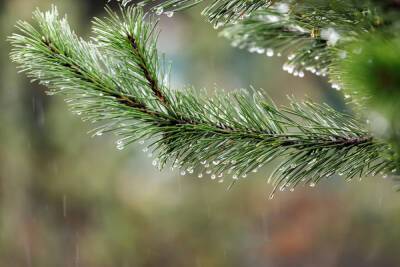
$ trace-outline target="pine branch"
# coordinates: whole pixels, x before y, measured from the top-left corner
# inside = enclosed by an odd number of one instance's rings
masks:
[[[340,68],[342,62],[348,55],[347,44],[358,40],[368,33],[374,33],[378,30],[383,31],[392,35],[399,31],[396,21],[398,17],[398,4],[393,1],[384,1],[334,0],[324,1],[316,0],[296,1],[282,0],[278,1],[252,0],[248,1],[238,0],[216,0],[214,1],[205,1],[208,5],[202,12],[215,27],[226,26],[221,34],[231,40],[233,45],[249,49],[250,52],[256,52],[270,56],[276,55],[280,56],[284,55],[288,56],[288,61],[284,64],[283,69],[296,76],[303,77],[307,71],[318,75],[329,76],[332,87],[339,90],[346,86],[340,77],[344,74]],[[159,15],[164,13],[171,17],[175,11],[188,8],[203,2],[202,0],[167,0],[163,1],[143,0],[138,5],[153,4],[152,10]],[[353,90],[349,89],[345,94],[347,100],[353,95]],[[126,5],[134,1],[128,0],[120,0]],[[354,102],[361,106],[355,99],[350,99]]]
[[[212,23],[217,27],[230,23],[235,22],[248,16],[254,11],[262,7],[267,7],[277,1],[273,0],[216,0],[212,1],[205,1],[205,2],[209,3],[201,13]],[[151,9],[153,11],[158,15],[165,14],[168,16],[172,16],[174,12],[186,9],[202,3],[205,0],[166,0],[162,1],[148,0],[143,0],[137,5],[141,6],[156,3]],[[122,2],[123,5],[127,5],[134,1],[130,0],[116,0]]]
[[[140,8],[128,7],[118,14],[108,9],[108,17],[94,20],[94,32],[97,36],[90,42],[80,39],[72,32],[65,18],[60,19],[56,9],[43,13],[39,11],[34,12],[35,27],[26,22],[18,22],[19,32],[9,38],[13,47],[11,58],[32,78],[51,88],[50,94],[64,94],[71,109],[85,120],[104,124],[93,131],[96,136],[110,131],[118,135],[117,148],[121,149],[133,142],[148,143],[144,150],[155,156],[153,164],[161,168],[167,165],[181,169],[181,174],[197,172],[199,177],[207,175],[220,181],[228,175],[235,181],[257,171],[271,161],[280,160],[280,164],[271,177],[276,189],[292,188],[303,182],[313,186],[323,178],[341,174],[350,179],[359,176],[390,172],[396,165],[388,157],[390,147],[371,136],[361,125],[348,115],[337,112],[326,105],[319,105],[310,101],[298,102],[291,98],[289,107],[278,108],[258,91],[215,92],[214,97],[208,97],[207,92],[190,89],[179,91],[170,90],[164,78],[168,68],[160,61],[156,46],[158,33],[157,22],[147,16]]]
[[[334,61],[346,57],[345,45],[358,39],[366,33],[372,32],[383,23],[381,15],[364,2],[360,1],[325,1],[307,0],[300,3],[296,1],[276,4],[267,9],[263,9],[253,12],[251,16],[236,24],[231,24],[224,29],[221,34],[231,40],[233,45],[242,48],[246,48],[252,52],[267,53],[268,56],[285,54],[289,57],[283,69],[297,76],[303,77],[307,71],[323,76],[327,75]],[[339,85],[335,83],[334,88],[340,89]]]

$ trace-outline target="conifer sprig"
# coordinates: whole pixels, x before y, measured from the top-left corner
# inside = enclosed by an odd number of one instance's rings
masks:
[[[386,157],[388,146],[372,137],[359,123],[349,116],[338,112],[325,105],[320,105],[309,101],[301,102],[291,99],[289,107],[279,108],[257,90],[242,90],[231,92],[217,92],[210,98],[206,92],[193,89],[173,90],[167,86],[168,68],[159,57],[156,47],[158,33],[157,22],[137,7],[129,7],[122,10],[121,14],[109,10],[106,18],[94,20],[94,36],[90,42],[80,39],[70,28],[66,19],[59,17],[56,7],[44,13],[38,10],[34,14],[35,26],[25,22],[18,22],[19,31],[9,38],[13,47],[11,56],[29,76],[50,88],[49,94],[64,94],[72,111],[89,121],[103,124],[92,132],[96,135],[111,132],[118,134],[117,148],[121,149],[133,142],[146,143],[145,151],[155,157],[153,164],[161,168],[168,164],[174,168],[179,168],[183,174],[196,172],[200,178],[208,175],[213,179],[221,181],[226,177],[235,181],[257,171],[271,161],[280,160],[279,166],[271,177],[276,189],[292,188],[303,182],[313,186],[323,178],[341,174],[350,179],[357,176],[389,173],[396,165]]]
[[[194,0],[169,0],[161,1],[145,0],[138,3],[141,5],[153,3],[153,9],[157,15],[166,14],[171,17],[173,12],[191,7],[202,2],[208,3],[202,14],[218,28],[224,26],[221,35],[229,39],[234,46],[247,49],[251,52],[255,52],[269,56],[277,55],[289,57],[282,69],[292,74],[302,77],[308,72],[323,76],[328,76],[333,88],[338,89],[346,89],[345,94],[346,100],[353,96],[353,88],[346,88],[341,78],[344,73],[340,68],[342,61],[348,57],[348,44],[364,38],[369,34],[373,35],[378,31],[391,35],[398,35],[399,27],[397,22],[398,14],[398,2],[390,0],[381,1],[337,0],[329,0],[325,1],[317,0],[294,1],[288,0],[216,0],[212,1]],[[125,4],[134,3],[129,0],[119,0]],[[350,100],[358,104],[357,97]]]
[[[276,1],[272,0],[215,0],[211,1],[199,0],[166,0],[162,1],[148,0],[139,1],[139,6],[148,5],[152,5],[151,11],[152,10],[158,15],[165,14],[169,16],[172,16],[174,12],[189,8],[204,2],[208,3],[208,4],[201,13],[207,18],[209,22],[213,23],[216,27],[230,23],[235,22],[248,16],[254,11],[260,8],[269,6]],[[132,0],[116,0],[123,3],[123,5],[127,5],[133,2]]]

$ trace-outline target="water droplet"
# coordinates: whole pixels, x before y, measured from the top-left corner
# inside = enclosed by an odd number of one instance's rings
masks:
[[[316,183],[312,182],[308,185],[311,187],[315,187],[316,185]]]
[[[144,140],[140,140],[139,143],[141,145],[142,145],[146,142]]]
[[[256,49],[256,52],[259,54],[263,54],[265,51],[265,49],[259,47],[259,48]]]
[[[156,15],[161,15],[163,12],[163,7],[158,7],[155,12]]]
[[[183,170],[179,173],[183,176],[187,175],[186,174],[186,171],[184,170]]]
[[[218,165],[220,162],[221,161],[215,160],[213,162],[214,165]]]
[[[274,56],[274,52],[273,49],[269,48],[268,47],[266,54],[269,58],[270,57]]]
[[[157,160],[153,160],[152,165],[155,166],[157,165],[158,161]]]
[[[202,178],[203,176],[203,174],[201,172],[198,176],[198,178]]]
[[[172,11],[169,11],[165,12],[165,14],[166,16],[171,18],[172,16],[173,18],[174,12]]]
[[[216,175],[212,174],[214,175],[211,175],[211,179],[214,180],[216,179]]]
[[[338,90],[338,91],[341,90],[341,86],[339,84],[335,83],[334,82],[331,86],[332,88]]]

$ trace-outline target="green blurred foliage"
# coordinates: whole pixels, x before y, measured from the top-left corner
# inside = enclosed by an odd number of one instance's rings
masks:
[[[50,0],[9,0],[1,2],[2,39],[0,57],[2,66],[0,96],[0,241],[0,266],[16,267],[31,266],[67,267],[196,266],[269,266],[280,267],[325,266],[399,266],[400,256],[396,251],[400,241],[400,203],[389,182],[367,179],[361,183],[347,184],[338,179],[326,182],[317,189],[302,188],[292,193],[282,193],[273,201],[267,200],[271,188],[266,185],[267,170],[252,176],[227,191],[228,183],[218,183],[192,177],[182,177],[168,170],[159,172],[151,166],[151,161],[136,145],[122,152],[115,149],[112,136],[93,139],[86,133],[91,127],[68,113],[62,99],[45,97],[43,88],[26,80],[23,75],[18,75],[8,58],[9,46],[5,41],[17,19],[28,19],[34,7],[49,8]],[[191,83],[197,87],[238,88],[252,86],[265,89],[278,103],[285,103],[287,93],[302,98],[306,95],[329,102],[337,107],[341,107],[337,93],[327,87],[325,81],[309,77],[299,80],[281,71],[281,62],[231,48],[199,15],[198,10],[192,10],[169,18],[161,17],[160,50],[167,52],[167,58],[173,61],[173,79],[175,89]],[[89,17],[103,13],[103,1],[54,0],[62,12],[68,13],[70,22],[79,33],[88,35],[90,31]]]
[[[357,102],[363,103],[367,109],[367,116],[372,117],[372,123],[371,127],[377,136],[386,139],[391,142],[397,154],[393,155],[399,162],[400,148],[400,123],[398,117],[400,110],[399,100],[400,98],[400,77],[399,73],[400,67],[400,59],[399,55],[400,47],[400,39],[396,38],[388,39],[382,36],[376,36],[355,43],[348,47],[348,58],[341,63],[340,67],[343,72],[343,80],[346,86]],[[378,128],[377,125],[383,125]]]

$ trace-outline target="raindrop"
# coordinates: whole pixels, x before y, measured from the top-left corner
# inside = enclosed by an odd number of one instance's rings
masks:
[[[274,52],[273,49],[269,48],[268,47],[266,54],[269,58],[270,57],[274,56]]]
[[[203,174],[201,172],[198,176],[198,178],[203,178]]]
[[[163,7],[158,7],[155,12],[156,15],[161,15],[163,12]]]
[[[186,171],[184,170],[183,170],[179,173],[183,176],[187,175],[186,174]]]
[[[308,185],[311,187],[315,187],[316,185],[316,183],[312,182]]]
[[[332,88],[337,90],[341,90],[341,86],[339,84],[335,83],[334,82],[331,86]]]
[[[166,16],[171,18],[174,14],[174,12],[172,11],[169,11],[165,12],[165,14]]]
[[[265,51],[265,49],[261,48],[257,48],[256,51],[258,54],[263,54]]]
[[[214,180],[216,179],[216,175],[212,174],[214,175],[211,175],[211,179]]]

